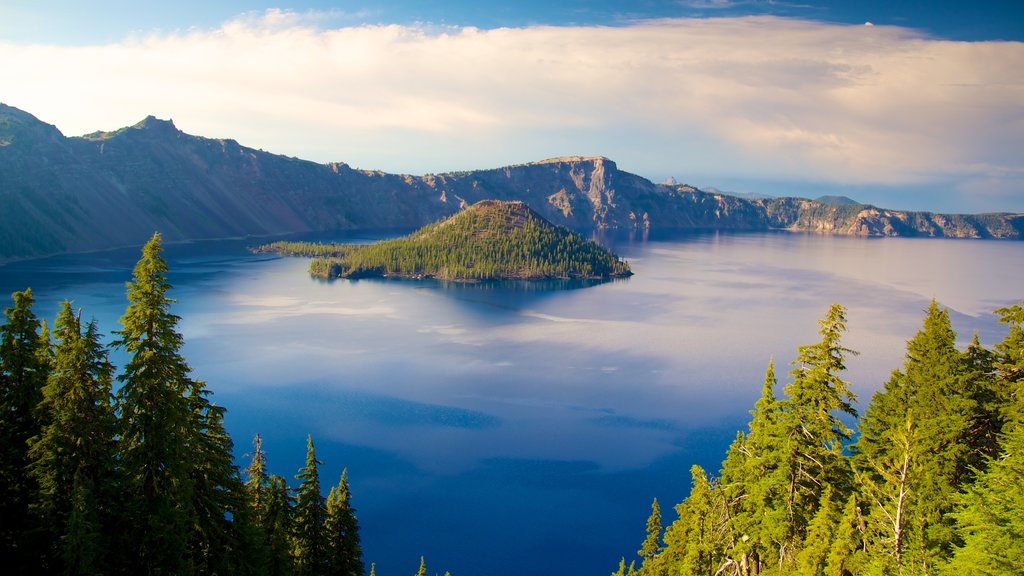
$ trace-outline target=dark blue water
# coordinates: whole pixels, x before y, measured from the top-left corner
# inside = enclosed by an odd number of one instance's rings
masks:
[[[693,462],[714,471],[757,396],[769,358],[774,357],[782,382],[799,345],[817,341],[817,322],[833,301],[848,306],[850,332],[844,343],[862,354],[848,361],[851,386],[865,403],[902,359],[904,342],[913,335],[932,296],[951,308],[954,325],[965,343],[975,330],[988,345],[1003,337],[991,311],[1024,298],[1024,243],[973,241],[844,238],[779,233],[711,234],[645,240],[611,240],[637,273],[631,279],[596,285],[449,284],[409,281],[315,281],[305,274],[306,261],[248,254],[242,240],[169,246],[166,252],[189,363],[228,409],[227,422],[243,465],[254,433],[262,433],[273,471],[291,479],[304,460],[306,434],[313,434],[325,484],[333,484],[347,467],[362,529],[365,556],[381,575],[414,573],[423,554],[431,571],[459,576],[537,573],[608,574],[640,547],[652,497],[661,500],[666,523],[674,519],[671,506],[686,497]],[[38,298],[37,314],[52,320],[60,299],[70,298],[109,335],[126,306],[124,286],[139,251],[135,249],[22,262],[0,267],[0,290],[5,294],[31,286]]]

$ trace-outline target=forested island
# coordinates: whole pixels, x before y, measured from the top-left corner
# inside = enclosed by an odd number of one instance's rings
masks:
[[[422,228],[405,237],[369,244],[327,244],[292,242],[278,242],[256,247],[254,251],[314,257],[309,269],[311,275],[326,278],[349,278],[386,277],[427,278],[456,281],[570,279],[605,280],[632,275],[629,264],[595,242],[585,240],[578,234],[560,226],[555,226],[531,210],[525,203],[484,200],[444,220]]]

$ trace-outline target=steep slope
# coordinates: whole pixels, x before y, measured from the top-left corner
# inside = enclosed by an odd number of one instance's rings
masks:
[[[233,140],[197,137],[180,132],[172,122],[149,117],[131,127],[70,138],[24,111],[0,103],[0,260],[143,243],[157,230],[169,241],[353,228],[415,228],[456,212],[462,207],[486,199],[523,201],[549,221],[583,231],[598,228],[719,228],[745,230],[780,228],[851,234],[1019,238],[1024,236],[1022,215],[1003,214],[968,216],[899,212],[858,205],[827,206],[810,200],[789,198],[751,199],[702,192],[686,185],[659,185],[621,170],[608,158],[572,156],[495,169],[424,176],[397,175],[354,169],[344,163],[320,164],[244,147]]]

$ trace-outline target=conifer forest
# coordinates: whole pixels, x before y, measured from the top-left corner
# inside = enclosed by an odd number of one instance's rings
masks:
[[[748,429],[737,434],[718,471],[691,468],[690,495],[669,515],[655,498],[646,527],[637,526],[639,550],[625,550],[612,576],[900,575],[1023,574],[1024,565],[1024,302],[994,311],[1007,330],[1003,340],[987,348],[977,339],[960,349],[946,309],[933,300],[918,333],[907,341],[905,359],[861,412],[844,374],[846,360],[857,353],[842,344],[847,324],[845,307],[834,303],[820,321],[820,342],[801,346],[782,385],[773,360],[768,360],[760,398],[752,408]],[[321,480],[313,437],[307,439],[305,463],[291,479],[271,474],[260,436],[255,436],[245,467],[234,462],[234,443],[223,424],[224,411],[185,360],[159,234],[143,250],[127,289],[127,307],[108,345],[98,324],[65,300],[52,325],[34,315],[32,289],[15,293],[0,328],[0,552],[8,574],[101,574],[376,575],[361,552],[359,526],[347,477]],[[113,349],[124,352],[126,364],[117,368],[108,358]],[[434,574],[422,558],[417,575]]]

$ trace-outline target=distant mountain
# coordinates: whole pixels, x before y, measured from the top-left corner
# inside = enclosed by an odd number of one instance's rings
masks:
[[[346,229],[415,228],[453,214],[464,207],[486,199],[523,201],[548,221],[582,231],[597,229],[682,229],[705,228],[747,230],[777,228],[845,234],[1010,238],[1024,237],[1024,216],[1018,214],[950,215],[885,210],[868,206],[833,206],[798,198],[747,199],[701,191],[688,185],[659,185],[620,169],[608,158],[570,156],[503,168],[422,176],[400,175],[354,169],[343,163],[320,164],[243,147],[231,139],[211,139],[184,134],[170,122],[149,117],[131,127],[70,138],[28,113],[0,103],[0,260],[142,244],[157,230],[169,241]]]
[[[721,190],[715,187],[701,187],[700,190],[705,192],[725,195],[748,199],[756,199],[771,198],[772,196],[766,194],[753,192],[740,192]]]
[[[815,199],[816,202],[827,205],[838,206],[848,206],[861,205],[861,203],[848,197],[839,195],[824,195]]]
[[[426,226],[404,237],[363,245],[278,242],[259,247],[255,251],[318,256],[309,267],[314,276],[353,278],[396,276],[414,278],[432,278],[457,281],[571,279],[604,280],[631,275],[630,266],[608,250],[564,227],[551,224],[522,202],[483,200],[444,220]]]

